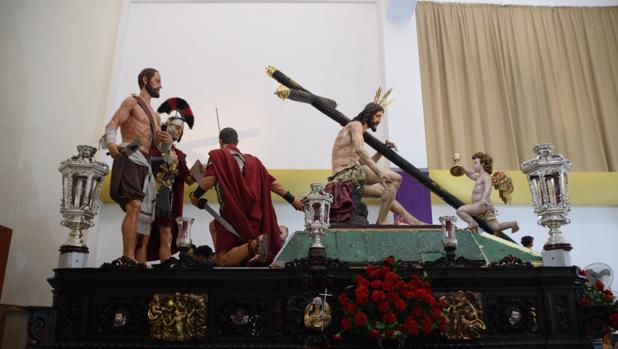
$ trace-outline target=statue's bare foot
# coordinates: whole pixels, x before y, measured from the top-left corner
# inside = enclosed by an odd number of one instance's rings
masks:
[[[262,234],[257,237],[256,239],[249,242],[251,244],[255,241],[257,242],[255,247],[255,251],[250,251],[256,254],[247,262],[253,265],[265,263],[268,257],[268,253],[269,237],[268,235]]]
[[[412,216],[409,217],[411,218],[405,218],[402,216],[398,216],[395,222],[393,222],[397,225],[427,225],[427,223],[421,221]]]
[[[414,217],[411,221],[411,224],[414,225],[427,225],[427,223],[421,221],[415,218]]]
[[[515,232],[519,231],[520,228],[517,222],[514,222],[514,224],[512,228],[511,229],[511,233],[517,233]]]
[[[398,216],[394,223],[396,225],[402,225],[406,226],[411,224],[402,218],[404,217]]]
[[[475,233],[478,233],[479,228],[478,224],[470,224],[469,226],[464,229],[467,230],[468,230]]]

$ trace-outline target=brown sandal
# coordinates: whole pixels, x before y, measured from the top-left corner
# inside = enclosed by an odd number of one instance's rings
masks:
[[[122,256],[118,258],[109,263],[105,263],[100,267],[104,268],[108,268],[112,267],[117,268],[144,268],[146,264],[140,263],[126,256]]]

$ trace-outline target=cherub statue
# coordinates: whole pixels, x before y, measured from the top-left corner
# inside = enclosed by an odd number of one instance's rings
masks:
[[[491,200],[491,195],[492,185],[499,190],[499,194],[504,203],[510,203],[513,187],[512,180],[502,172],[497,172],[492,175],[493,169],[493,158],[486,153],[478,152],[472,155],[473,166],[472,170],[462,167],[465,174],[471,179],[475,181],[471,199],[472,204],[463,205],[457,209],[458,216],[468,224],[467,230],[478,231],[478,225],[472,216],[474,216],[484,219],[490,227],[496,232],[501,232],[507,229],[511,229],[511,233],[516,233],[519,229],[518,223],[514,221],[500,223],[496,217],[496,210]]]

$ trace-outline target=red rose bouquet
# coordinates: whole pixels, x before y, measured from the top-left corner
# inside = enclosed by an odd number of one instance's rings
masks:
[[[588,278],[588,271],[584,270],[578,269],[578,273],[582,278],[586,278],[586,282],[582,283],[579,288],[579,296],[577,303],[581,305],[595,304],[606,305],[609,307],[608,325],[615,330],[618,330],[618,301],[611,290],[605,287],[604,283],[598,279],[593,282]]]
[[[580,296],[578,300],[578,304],[582,305],[591,304],[600,304],[613,305],[616,301],[614,296],[611,290],[605,288],[605,286],[602,281],[597,279],[593,284],[589,278],[588,280],[588,271],[584,270],[578,269],[578,274],[582,277],[586,277],[586,282],[581,284],[580,289]]]
[[[405,338],[410,335],[429,335],[441,333],[446,323],[446,319],[442,315],[443,304],[432,294],[430,283],[417,275],[413,275],[410,280],[404,280],[398,272],[399,261],[395,261],[392,256],[384,260],[381,266],[369,264],[366,268],[366,276],[356,275],[352,285],[339,295],[339,302],[343,310],[343,316],[340,322],[343,330],[373,338]],[[335,336],[340,338],[340,333]]]

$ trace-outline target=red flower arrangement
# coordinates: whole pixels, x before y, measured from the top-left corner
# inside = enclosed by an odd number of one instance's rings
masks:
[[[605,288],[605,286],[602,281],[597,279],[594,283],[591,283],[589,279],[580,286],[580,297],[577,302],[581,305],[592,304],[600,304],[613,305],[616,301],[613,294],[611,290]],[[578,269],[578,274],[583,277],[588,278],[588,270],[584,270]]]
[[[580,296],[577,302],[580,305],[597,304],[606,305],[609,307],[610,313],[608,319],[608,325],[615,330],[618,330],[618,301],[611,290],[606,288],[603,282],[597,279],[593,284],[588,277],[588,270],[582,270],[578,268],[578,275],[587,279],[585,283],[581,284],[579,291]]]
[[[381,266],[371,264],[366,267],[366,277],[357,275],[353,281],[354,285],[349,286],[346,291],[339,295],[339,302],[344,314],[340,322],[343,332],[347,331],[372,338],[404,338],[410,335],[434,335],[442,332],[446,324],[446,320],[442,315],[443,304],[432,294],[430,283],[414,274],[409,281],[404,281],[397,270],[400,262],[391,257],[385,258]],[[334,339],[341,340],[341,333],[337,333]]]

